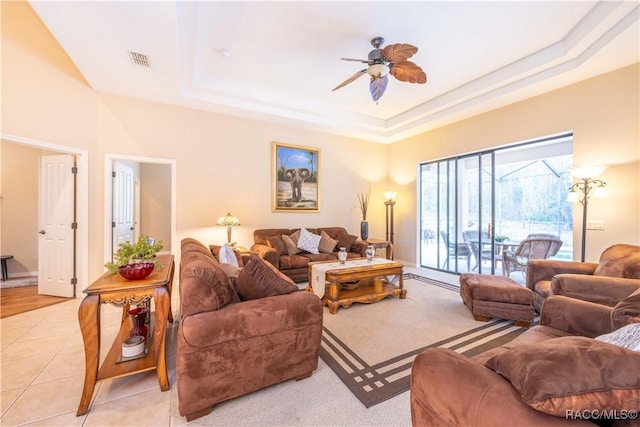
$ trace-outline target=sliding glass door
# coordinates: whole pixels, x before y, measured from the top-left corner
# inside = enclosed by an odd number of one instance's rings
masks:
[[[530,236],[541,233],[560,237],[563,241],[562,249],[555,257],[571,257],[572,227],[571,206],[566,200],[567,189],[572,185],[569,171],[572,161],[572,135],[568,134],[516,146],[460,156],[421,164],[420,169],[420,266],[456,273],[471,272],[486,274],[502,274],[502,252],[515,250],[521,241]]]

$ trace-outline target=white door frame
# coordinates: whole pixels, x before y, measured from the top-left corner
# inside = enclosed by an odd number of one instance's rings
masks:
[[[82,290],[89,286],[89,232],[88,228],[89,222],[89,185],[88,181],[89,173],[89,154],[87,150],[80,149],[73,147],[65,146],[9,134],[1,133],[0,135],[1,139],[7,142],[29,146],[37,148],[76,155],[78,168],[76,194],[77,208],[77,222],[78,224],[76,246],[76,271],[77,283],[75,287],[75,294],[76,298],[83,298]]]
[[[111,240],[112,232],[112,226],[111,222],[112,212],[112,173],[114,161],[119,160],[131,161],[141,163],[163,164],[171,166],[171,240],[171,250],[174,254],[177,249],[177,231],[176,233],[177,224],[176,213],[177,213],[176,190],[176,160],[174,159],[147,157],[108,153],[105,156],[105,165],[104,169],[105,173],[104,184],[104,215],[105,220],[104,237],[104,248],[103,257],[106,262],[111,260],[112,254]]]

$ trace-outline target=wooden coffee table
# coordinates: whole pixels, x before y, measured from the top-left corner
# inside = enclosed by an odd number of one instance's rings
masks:
[[[369,264],[363,259],[347,261],[346,267],[327,270],[325,274],[326,278],[325,291],[322,300],[323,304],[328,306],[331,314],[335,314],[340,306],[347,308],[355,302],[364,303],[373,303],[381,300],[389,296],[397,296],[401,299],[406,299],[406,291],[403,287],[403,265],[395,261],[387,260],[381,264],[379,259],[376,264]],[[332,263],[336,264],[335,260],[309,263],[309,285],[306,290],[313,292],[311,282],[313,265]],[[387,278],[393,276],[391,280]]]

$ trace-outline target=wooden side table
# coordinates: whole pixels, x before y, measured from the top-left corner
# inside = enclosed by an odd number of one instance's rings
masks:
[[[77,416],[86,414],[97,382],[104,379],[128,375],[149,370],[156,370],[160,387],[163,392],[169,389],[165,356],[166,328],[170,313],[171,289],[175,266],[173,255],[159,255],[157,258],[159,266],[144,280],[128,281],[116,273],[107,272],[82,292],[87,294],[79,307],[78,316],[84,343],[86,367],[83,392],[77,412]],[[152,298],[155,303],[155,319],[152,315],[151,328],[148,334],[149,338],[145,352],[137,358],[123,359],[121,355],[122,343],[129,336],[132,325],[128,312],[131,304],[148,304]],[[117,336],[103,363],[99,367],[100,353],[100,305],[106,303],[123,308],[121,326]]]
[[[374,246],[375,249],[379,249],[383,248],[386,249],[386,259],[391,260],[393,260],[393,243],[389,241],[387,241],[380,239],[370,238],[364,241],[370,245]]]

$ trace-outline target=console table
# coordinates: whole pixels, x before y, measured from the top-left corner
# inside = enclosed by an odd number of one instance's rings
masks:
[[[96,382],[108,378],[123,376],[155,369],[162,392],[169,389],[165,355],[167,321],[172,320],[170,303],[172,282],[175,268],[173,255],[158,255],[158,266],[146,279],[130,281],[115,273],[107,272],[83,291],[87,295],[79,306],[78,315],[85,351],[85,375],[83,391],[77,412],[78,416],[86,414],[94,391]],[[151,329],[148,334],[147,353],[143,352],[140,357],[123,360],[121,356],[122,343],[129,335],[132,325],[128,312],[131,304],[147,304],[154,298],[155,308],[155,317],[152,316]],[[101,305],[106,303],[123,308],[121,327],[113,344],[103,363],[100,367],[100,317]]]

